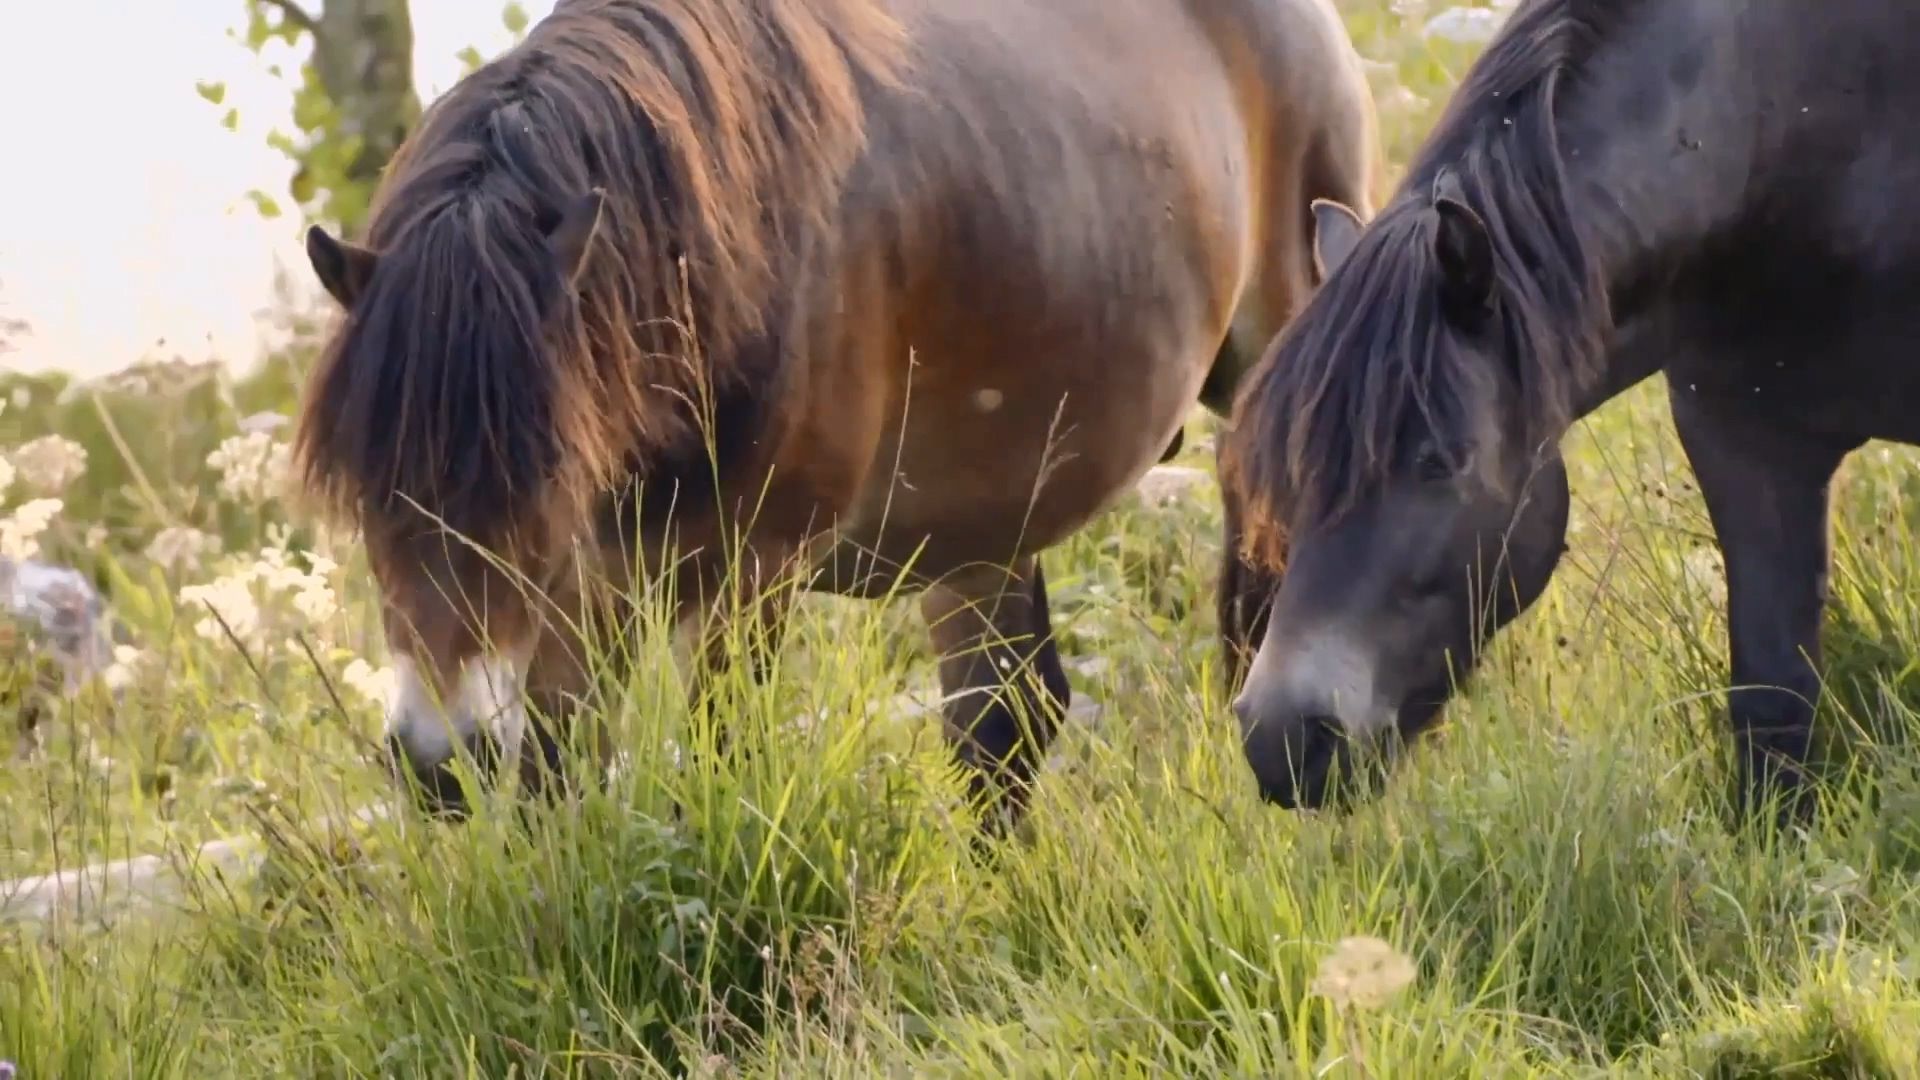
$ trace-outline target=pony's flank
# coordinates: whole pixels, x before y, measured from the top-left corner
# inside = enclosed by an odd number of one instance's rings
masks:
[[[863,92],[896,81],[906,48],[899,26],[867,0],[571,0],[538,25],[522,45],[464,80],[433,106],[392,164],[366,228],[377,266],[315,370],[296,444],[304,482],[336,511],[373,526],[415,506],[471,540],[494,546],[543,523],[563,524],[649,459],[696,436],[697,400],[765,375],[738,362],[800,266],[800,253],[832,223],[847,172],[864,145]],[[577,278],[556,261],[548,235],[568,205],[598,187],[605,206]]]
[[[1408,171],[1398,193],[1285,334],[1244,390],[1227,458],[1228,479],[1247,502],[1246,554],[1276,567],[1284,558],[1284,533],[1290,522],[1306,525],[1338,518],[1406,461],[1413,441],[1433,435],[1444,449],[1479,423],[1501,372],[1489,370],[1486,353],[1459,348],[1441,310],[1431,190],[1443,171],[1458,183],[1458,196],[1484,221],[1493,247],[1499,285],[1492,323],[1481,330],[1498,356],[1511,358],[1510,387],[1525,428],[1507,434],[1534,441],[1555,437],[1569,423],[1574,397],[1603,363],[1603,338],[1609,319],[1605,283],[1572,214],[1554,118],[1557,99],[1576,79],[1608,25],[1642,0],[1530,0],[1517,11],[1468,74]]]

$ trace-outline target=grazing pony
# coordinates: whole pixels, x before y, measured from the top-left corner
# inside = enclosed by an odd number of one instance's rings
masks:
[[[783,615],[775,601],[744,603],[793,570],[815,589],[872,597],[898,587],[921,589],[948,703],[945,728],[981,796],[1015,814],[1068,699],[1037,556],[1106,508],[1170,448],[1196,399],[1223,414],[1240,377],[1313,287],[1310,202],[1319,197],[1365,205],[1373,167],[1373,110],[1358,59],[1329,0],[566,0],[515,49],[466,78],[431,108],[387,172],[364,237],[352,243],[315,228],[307,237],[313,270],[346,313],[312,376],[296,442],[304,482],[337,514],[360,525],[381,590],[401,683],[389,720],[389,747],[434,808],[464,808],[448,762],[465,752],[540,784],[586,685],[581,615],[671,570],[682,619],[708,631],[742,615],[773,631]],[[726,658],[697,649],[704,672]]]
[[[1231,647],[1254,653],[1235,707],[1261,791],[1284,806],[1323,804],[1331,771],[1357,747],[1427,727],[1491,635],[1539,596],[1563,552],[1569,490],[1556,446],[1570,424],[1657,371],[1665,373],[1673,416],[1726,558],[1739,812],[1753,818],[1769,802],[1795,820],[1811,808],[1806,775],[1828,571],[1829,481],[1843,458],[1869,438],[1920,441],[1920,87],[1920,6],[1865,0],[1790,5],[1766,0],[1526,0],[1474,65],[1388,205],[1365,228],[1339,205],[1317,204],[1317,249],[1331,276],[1246,384],[1224,456],[1239,535],[1224,609]]]

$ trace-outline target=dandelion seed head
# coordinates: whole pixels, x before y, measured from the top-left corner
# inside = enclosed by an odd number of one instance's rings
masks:
[[[1385,1005],[1413,982],[1416,972],[1412,959],[1382,939],[1369,936],[1352,936],[1339,941],[1332,953],[1322,960],[1311,988],[1314,993],[1330,1000],[1337,1006],[1372,1009]]]

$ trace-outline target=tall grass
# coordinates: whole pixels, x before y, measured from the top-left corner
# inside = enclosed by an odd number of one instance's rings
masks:
[[[215,576],[218,565],[162,571],[142,554],[154,528],[184,523],[219,532],[241,563],[265,546],[328,551],[324,538],[280,533],[284,512],[220,497],[204,457],[250,411],[284,404],[284,375],[274,393],[198,388],[106,431],[126,402],[80,395],[0,416],[8,445],[56,429],[87,444],[90,462],[47,546],[95,571],[149,658],[116,710],[77,706],[42,733],[37,753],[0,773],[0,874],[23,874],[127,852],[176,852],[231,832],[258,836],[265,861],[244,874],[190,876],[185,899],[133,921],[0,926],[0,1053],[26,1077],[183,1075],[582,1076],[1911,1076],[1920,1075],[1920,829],[1914,648],[1920,637],[1913,454],[1874,447],[1848,464],[1839,487],[1825,726],[1838,753],[1823,824],[1806,840],[1761,841],[1726,830],[1725,633],[1717,550],[1653,385],[1585,422],[1568,443],[1576,497],[1570,556],[1541,604],[1500,639],[1481,676],[1379,801],[1345,816],[1281,813],[1255,799],[1220,695],[1209,593],[1218,554],[1217,496],[1206,486],[1165,507],[1128,503],[1047,557],[1055,610],[1080,700],[1017,836],[983,854],[930,710],[933,676],[913,606],[808,598],[767,682],[727,684],[729,753],[690,719],[664,634],[645,634],[601,701],[629,757],[609,785],[547,812],[488,801],[459,829],[400,816],[352,826],[316,826],[391,791],[364,751],[378,710],[344,683],[351,659],[380,661],[361,568],[342,552],[341,613],[246,653],[201,632],[180,588]],[[1358,41],[1381,66],[1389,146],[1410,146],[1465,58],[1420,43],[1416,18],[1377,4],[1346,4]],[[1383,1001],[1347,1000],[1315,978],[1352,937],[1378,938],[1412,961],[1411,982]],[[1206,467],[1213,423],[1196,418],[1184,464]],[[111,520],[114,536],[89,545],[85,525]]]

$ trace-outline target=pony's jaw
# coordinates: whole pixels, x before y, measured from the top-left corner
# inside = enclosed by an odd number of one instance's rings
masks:
[[[462,663],[453,693],[445,698],[436,695],[412,659],[396,660],[397,689],[388,714],[385,740],[396,770],[404,770],[418,785],[421,799],[432,812],[464,816],[465,801],[452,765],[463,750],[483,780],[504,765],[506,774],[516,774],[527,727],[527,716],[517,662],[504,656],[481,656]]]

